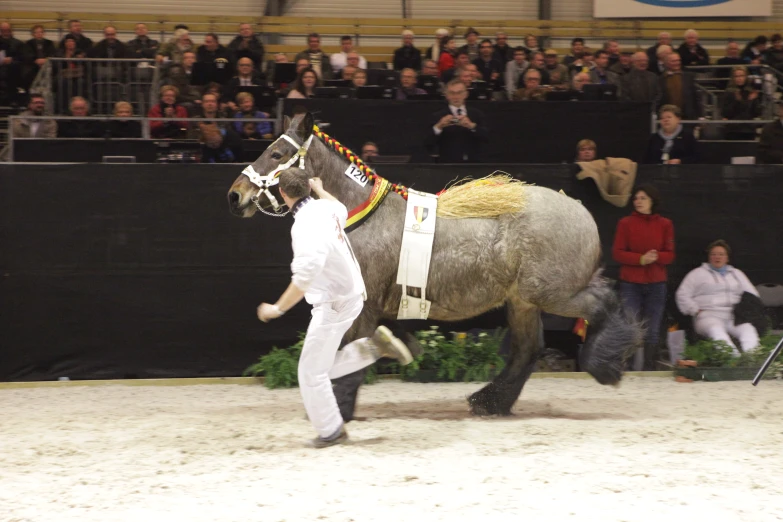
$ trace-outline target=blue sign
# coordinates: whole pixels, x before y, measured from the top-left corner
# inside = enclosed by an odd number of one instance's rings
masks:
[[[682,8],[689,8],[706,7],[729,2],[732,0],[635,0],[638,2],[659,7]]]

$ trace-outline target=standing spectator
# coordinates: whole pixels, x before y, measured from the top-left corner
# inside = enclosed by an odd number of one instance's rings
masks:
[[[367,70],[367,62],[365,58],[360,56],[354,50],[351,36],[346,35],[341,37],[341,52],[331,55],[330,60],[330,64],[335,77],[339,77],[342,69],[349,64],[349,56],[355,53],[355,58],[358,58],[358,63],[350,63],[350,65]]]
[[[159,41],[149,38],[147,26],[142,23],[138,23],[135,27],[136,38],[130,40],[127,44],[128,58],[134,58],[138,59],[145,58],[154,59],[158,53],[159,47]]]
[[[629,101],[653,103],[657,106],[660,96],[659,78],[656,74],[648,70],[648,55],[643,52],[636,52],[632,58],[633,69],[621,79],[622,86],[621,91],[621,96],[623,100]]]
[[[701,116],[702,109],[698,94],[694,73],[682,70],[681,59],[679,53],[672,53],[666,56],[666,71],[660,78],[660,85],[662,94],[661,103],[665,105],[674,105],[680,108],[683,117],[688,120],[694,120]]]
[[[481,41],[479,48],[479,57],[473,61],[473,63],[482,77],[483,81],[487,83],[492,90],[500,90],[501,83],[500,78],[504,68],[503,64],[492,56],[494,51],[492,43],[488,38]]]
[[[488,141],[488,130],[485,125],[484,113],[477,109],[472,108],[468,110],[465,104],[468,94],[467,89],[463,83],[456,79],[448,83],[446,90],[446,98],[448,102],[448,107],[433,114],[434,123],[424,144],[433,149],[437,149],[441,163],[479,162],[481,158],[481,143]]]
[[[721,108],[723,120],[752,120],[760,117],[762,109],[759,93],[748,80],[748,69],[744,66],[737,66],[732,69],[732,79],[721,99]],[[751,124],[728,125],[726,140],[753,140],[756,136],[756,127]]]
[[[689,164],[696,163],[698,159],[698,143],[690,130],[683,127],[679,108],[673,105],[664,105],[659,112],[659,121],[660,127],[659,131],[650,137],[645,163],[650,164]]]
[[[3,55],[3,59],[0,62],[0,103],[6,105],[15,104],[18,90],[22,83],[22,70],[25,54],[25,48],[24,44],[13,36],[13,32],[11,24],[3,21],[0,25],[0,51]]]
[[[783,163],[783,100],[778,98],[775,102],[776,119],[766,124],[761,133],[756,155],[756,163],[761,164],[779,164]]]
[[[569,68],[577,61],[582,59],[583,55],[584,47],[584,38],[573,38],[571,44],[571,53],[563,58],[563,65]]]
[[[759,297],[758,291],[743,272],[728,264],[730,253],[730,246],[724,240],[716,240],[707,247],[708,261],[687,274],[676,292],[676,302],[679,309],[684,315],[693,316],[693,326],[696,333],[717,341],[723,341],[733,349],[735,356],[740,354],[730,336],[738,338],[743,352],[750,352],[759,346],[759,334],[752,323],[735,324],[734,313],[734,306],[738,304],[745,292]]]
[[[378,145],[371,141],[367,141],[362,147],[361,152],[361,160],[367,163],[372,163],[373,159],[379,155],[379,150]]]
[[[557,51],[553,49],[548,49],[544,54],[544,58],[545,68],[549,77],[549,84],[555,86],[567,86],[569,82],[569,77],[568,68],[561,63],[559,63]]]
[[[610,71],[616,74],[621,78],[625,75],[629,73],[633,68],[632,63],[632,57],[634,53],[627,51],[622,51],[619,56],[619,59],[616,63],[609,67]]]
[[[717,60],[717,65],[729,65],[736,66],[746,64],[745,60],[740,57],[740,49],[738,44],[732,41],[727,44],[726,49],[726,56]],[[715,82],[718,88],[725,89],[730,81],[731,75],[731,69],[727,68],[720,68],[715,70],[715,77],[721,80],[720,81]]]
[[[125,45],[117,39],[117,29],[111,25],[107,25],[103,30],[104,39],[100,41],[91,49],[87,53],[88,57],[92,58],[119,59],[128,58],[128,53]]]
[[[443,41],[449,34],[449,30],[442,28],[437,29],[435,33],[436,37],[434,44],[428,48],[425,54],[425,58],[433,60],[437,63],[443,48]]]
[[[520,83],[520,77],[530,65],[526,60],[526,51],[522,46],[514,48],[513,60],[507,63],[505,71],[505,86],[508,99],[512,99],[514,93],[517,89],[517,85]]]
[[[330,63],[330,57],[320,48],[320,35],[316,33],[312,33],[308,35],[308,48],[295,56],[296,61],[303,58],[308,60],[309,65],[315,72],[318,78],[325,79],[332,79],[332,71]]]
[[[419,71],[422,65],[421,60],[421,52],[414,45],[414,33],[410,30],[405,29],[402,33],[402,47],[395,50],[393,60],[393,66],[394,70],[400,71],[407,68],[413,69],[415,71]]]
[[[42,25],[38,24],[32,27],[31,32],[32,38],[25,43],[25,52],[27,59],[27,70],[24,76],[23,83],[23,88],[28,89],[43,65],[45,64],[47,59],[56,55],[56,48],[53,41],[45,38],[45,30]]]
[[[648,62],[652,65],[657,64],[658,54],[658,50],[660,46],[666,46],[671,47],[672,43],[672,38],[670,32],[659,32],[656,44],[650,47],[646,51],[648,58]],[[650,71],[656,73],[658,71]]]
[[[456,41],[451,37],[445,37],[442,42],[442,46],[441,53],[438,59],[438,70],[441,75],[448,70],[455,67],[455,57],[457,52]],[[468,60],[470,59],[468,54]]]
[[[538,52],[542,52],[543,54],[543,49],[540,45],[538,41],[537,37],[531,34],[525,35],[524,42],[526,49],[527,47],[527,51],[528,57],[531,53]]]
[[[775,34],[770,38],[771,46],[765,51],[764,62],[774,68],[783,73],[783,36],[780,34]]]
[[[618,41],[614,39],[609,39],[611,40],[606,41],[603,49],[607,52],[608,56],[608,68],[610,68],[620,61],[620,47]]]
[[[667,45],[661,45],[657,47],[655,57],[649,64],[649,70],[657,75],[662,75],[666,70],[666,64],[668,56],[674,53],[672,47]]]
[[[603,50],[598,50],[595,55],[595,67],[589,72],[591,83],[604,85],[608,84],[617,85],[619,86],[619,76],[608,70],[609,60],[609,55],[607,51]]]
[[[493,54],[493,58],[499,61],[503,65],[512,60],[513,60],[513,49],[508,44],[508,38],[507,33],[499,30],[496,34],[496,42],[493,47],[494,51]]]
[[[673,223],[659,214],[661,200],[658,190],[652,186],[640,186],[634,190],[632,199],[634,208],[633,213],[618,222],[613,245],[613,259],[620,264],[619,287],[620,296],[626,309],[646,322],[645,347],[637,352],[632,365],[634,370],[652,370],[658,353],[659,338],[666,300],[667,267],[675,260]]]
[[[187,29],[179,28],[174,31],[174,38],[165,44],[160,46],[156,60],[159,63],[167,63],[178,64],[182,63],[183,53],[190,51],[194,51],[195,47]]]
[[[148,114],[149,118],[171,118],[170,120],[150,122],[150,133],[153,138],[158,138],[169,139],[184,136],[187,130],[188,124],[187,120],[188,116],[187,110],[182,106],[175,103],[179,93],[175,86],[165,85],[160,90],[160,102],[151,108]],[[178,117],[178,121],[173,119]]]
[[[239,33],[228,45],[229,50],[237,60],[244,58],[249,58],[252,62],[256,70],[260,71],[265,52],[264,46],[258,37],[254,34],[251,23],[241,23],[239,26]]]
[[[182,104],[190,111],[201,97],[200,88],[194,84],[193,67],[196,60],[195,52],[187,51],[183,55],[181,64],[173,65],[169,70],[169,83],[178,89],[179,94],[177,100]]]
[[[743,52],[742,57],[747,63],[758,65],[763,62],[764,54],[768,45],[768,41],[767,37],[763,35],[758,35],[753,41],[749,42]]]
[[[692,29],[685,31],[685,41],[679,47],[677,51],[681,59],[682,65],[686,67],[691,66],[705,66],[710,64],[709,54],[705,48],[698,43],[699,37],[698,32]]]
[[[42,94],[32,93],[29,98],[28,110],[21,113],[19,119],[15,119],[13,123],[13,133],[15,138],[55,138],[57,135],[57,122],[53,119],[23,119],[32,116],[39,117],[45,115],[45,101]]]
[[[213,79],[222,83],[226,82],[229,78],[233,77],[233,70],[235,61],[233,55],[226,47],[219,43],[219,39],[216,33],[206,33],[203,45],[199,47],[196,56],[197,63],[213,64],[215,68]]]
[[[472,62],[479,58],[480,52],[479,54],[480,48],[479,50],[478,37],[481,35],[474,28],[470,27],[466,32],[464,36],[467,42],[467,43],[458,49],[467,52],[470,60]]]
[[[80,20],[74,20],[76,19],[68,21],[69,32],[64,36],[59,45],[60,49],[64,49],[65,45],[66,37],[72,37],[76,44],[76,48],[86,54],[91,48],[93,44],[91,39],[83,35],[82,30],[82,26]]]

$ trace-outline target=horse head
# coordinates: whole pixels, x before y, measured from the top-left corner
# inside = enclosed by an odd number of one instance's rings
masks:
[[[234,182],[228,192],[229,211],[235,216],[248,218],[253,216],[257,210],[274,215],[285,215],[282,198],[279,193],[278,180],[280,172],[290,167],[305,168],[305,162],[311,166],[307,153],[314,138],[314,117],[308,112],[295,115],[293,119],[286,118],[285,132],[262,153],[257,160],[247,167],[243,171]]]

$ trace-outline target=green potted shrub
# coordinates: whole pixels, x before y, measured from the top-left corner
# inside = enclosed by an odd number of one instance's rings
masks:
[[[735,356],[731,347],[723,341],[703,340],[696,343],[687,345],[682,355],[682,359],[675,370],[675,375],[685,380],[724,381],[729,380],[751,380],[774,348],[780,339],[781,335],[766,335],[760,338],[760,346],[751,353],[743,353],[739,356]],[[775,378],[781,376],[782,362],[773,362],[764,378]]]

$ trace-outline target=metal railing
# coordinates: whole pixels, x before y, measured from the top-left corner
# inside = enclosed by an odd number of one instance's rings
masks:
[[[29,90],[45,95],[47,108],[50,112],[59,113],[66,112],[73,97],[80,96],[89,101],[93,114],[112,114],[116,102],[123,101],[131,103],[135,113],[146,113],[157,100],[157,92],[160,81],[160,73],[153,60],[147,59],[62,58],[53,57],[48,59],[35,78]]]
[[[703,93],[708,93],[713,109],[713,118],[720,119],[720,109],[718,105],[718,95],[726,91],[724,89],[715,87],[717,83],[730,82],[730,77],[719,78],[705,73],[720,69],[732,69],[736,67],[745,67],[748,71],[748,77],[746,81],[751,84],[759,85],[762,98],[762,117],[769,119],[774,118],[774,108],[772,103],[778,92],[783,90],[783,72],[776,69],[766,64],[734,64],[726,65],[686,66],[685,70],[701,73],[696,79],[697,87]]]
[[[235,127],[235,124],[258,123],[267,122],[271,124],[273,137],[277,135],[275,128],[279,128],[280,118],[200,118],[128,117],[119,118],[112,116],[57,116],[45,114],[41,116],[16,115],[9,117],[8,140],[3,156],[10,162],[14,161],[13,152],[15,140],[64,139],[78,138],[78,136],[63,137],[59,136],[35,137],[17,136],[14,129],[16,121],[39,121],[43,123],[49,121],[70,121],[85,122],[94,121],[97,125],[90,130],[100,129],[100,136],[97,131],[94,136],[86,136],[82,138],[113,140],[158,140],[162,142],[174,140],[186,140],[197,142],[202,140],[200,123],[219,123],[219,127],[228,126]],[[111,122],[139,122],[138,131],[140,135],[132,137],[111,135]],[[177,131],[176,136],[166,137],[156,136],[151,127],[152,122],[176,123],[183,124],[173,129]]]

